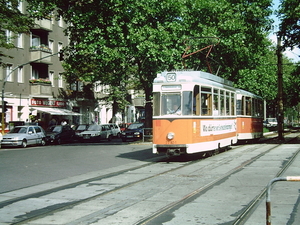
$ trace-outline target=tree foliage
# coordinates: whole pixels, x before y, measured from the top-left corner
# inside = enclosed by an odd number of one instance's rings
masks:
[[[284,42],[284,46],[292,48],[296,47],[300,47],[300,2],[297,0],[282,0],[281,3],[280,8],[278,12],[278,15],[281,21],[280,25],[279,26],[279,33],[281,37],[283,37]]]
[[[29,33],[30,29],[33,25],[33,19],[31,18],[27,15],[20,12],[18,8],[19,2],[18,0],[0,0],[0,48],[9,49],[14,48],[16,47],[13,42],[14,38],[16,38],[19,34],[20,33]],[[0,67],[2,64],[2,57],[12,57],[3,53],[5,52],[0,51]],[[7,36],[7,31],[8,31],[12,32],[10,37]]]
[[[216,45],[211,53],[209,58],[214,72],[219,71],[218,75],[236,82],[238,86],[273,99],[277,92],[268,85],[269,91],[264,91],[267,83],[275,83],[276,71],[270,71],[266,65],[270,63],[271,44],[267,37],[272,22],[268,17],[272,12],[270,8],[272,0],[210,0],[167,0],[163,1],[153,0],[112,0],[108,1],[58,0],[47,1],[29,0],[31,4],[31,13],[38,17],[42,17],[57,9],[57,13],[70,24],[66,32],[70,39],[70,43],[66,50],[68,56],[66,60],[67,70],[66,75],[69,81],[79,79],[92,82],[97,81],[117,87],[124,91],[126,86],[135,79],[139,81],[137,87],[142,87],[146,94],[146,102],[151,101],[152,82],[158,72],[166,70],[183,68],[181,56],[186,48],[184,42],[192,47],[190,51],[197,50],[210,44]],[[197,69],[206,69],[206,52],[196,54],[185,60],[185,64],[188,68]],[[221,39],[219,45],[211,39],[205,39],[201,37],[217,37]],[[119,92],[115,97],[115,101],[124,98]],[[146,108],[151,118],[151,111],[149,103]]]

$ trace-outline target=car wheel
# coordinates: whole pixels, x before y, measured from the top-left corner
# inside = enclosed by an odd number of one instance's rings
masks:
[[[27,146],[27,141],[24,139],[21,144],[21,147],[26,148]]]
[[[41,146],[45,146],[46,144],[46,142],[44,138],[41,140]]]

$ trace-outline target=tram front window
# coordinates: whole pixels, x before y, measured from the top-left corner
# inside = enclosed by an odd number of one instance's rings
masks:
[[[179,93],[163,93],[162,96],[162,105],[161,109],[162,109],[161,115],[172,115],[170,114],[177,115],[181,115],[181,94]]]

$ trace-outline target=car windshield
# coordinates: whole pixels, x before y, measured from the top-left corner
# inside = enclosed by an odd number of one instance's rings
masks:
[[[48,128],[48,130],[47,131],[51,132],[60,133],[62,129],[62,126],[55,126]]]
[[[138,123],[134,124],[130,124],[128,127],[128,130],[132,130],[140,128],[143,126],[143,123]]]
[[[88,130],[91,131],[99,131],[100,130],[100,126],[96,124],[89,126]]]
[[[27,127],[15,127],[8,133],[26,133],[27,129]]]
[[[79,125],[76,130],[86,130],[86,125]]]

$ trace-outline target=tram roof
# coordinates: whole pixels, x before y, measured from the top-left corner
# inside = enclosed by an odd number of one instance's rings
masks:
[[[165,71],[159,74],[158,74],[156,78],[154,79],[154,83],[165,83],[180,82],[178,83],[185,82],[201,82],[202,79],[204,79],[216,82],[222,84],[230,86],[233,86],[233,82],[230,81],[215,75],[202,71]]]
[[[262,99],[262,97],[252,93],[248,91],[242,89],[236,88],[236,93],[239,94],[246,96],[254,97],[257,98]]]

